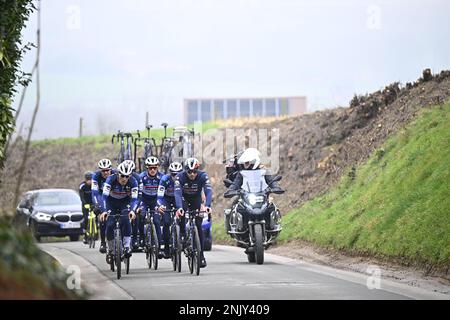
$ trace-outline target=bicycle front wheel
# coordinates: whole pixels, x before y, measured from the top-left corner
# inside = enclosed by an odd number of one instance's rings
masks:
[[[121,277],[121,255],[123,250],[122,249],[122,241],[120,231],[119,229],[116,229],[115,234],[115,260],[117,275],[117,279],[120,279]]]
[[[193,257],[193,268],[197,276],[198,276],[200,272],[201,256],[201,247],[198,230],[196,226],[194,228],[194,235],[193,239],[194,244]]]
[[[156,229],[154,224],[152,224],[152,244],[151,249],[152,247],[152,253],[151,255],[153,260],[153,264],[154,270],[157,270],[158,268],[158,262],[159,248],[159,244],[156,232]]]
[[[148,267],[150,270],[152,267],[152,241],[151,226],[149,225],[147,225],[145,234],[146,256]]]
[[[130,257],[126,258],[125,262],[126,266],[126,274],[129,274],[130,264],[130,258],[128,258]]]
[[[175,225],[173,229],[172,238],[173,238],[172,245],[172,258],[174,271],[182,272],[181,271],[181,256],[182,246],[180,236],[180,229],[178,225]]]
[[[189,233],[190,233],[188,241],[189,244],[188,245],[187,251],[188,265],[190,273],[193,274],[194,268],[194,263],[193,265],[194,259],[193,260],[194,246],[194,240],[192,232],[192,230],[190,230]]]

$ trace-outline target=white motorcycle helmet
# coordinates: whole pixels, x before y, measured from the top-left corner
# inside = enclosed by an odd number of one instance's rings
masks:
[[[254,170],[258,168],[261,163],[260,157],[260,153],[257,149],[253,148],[247,148],[242,154],[239,158],[238,160],[238,164],[240,164],[244,165],[244,168],[248,169],[250,165],[253,165],[252,168]]]

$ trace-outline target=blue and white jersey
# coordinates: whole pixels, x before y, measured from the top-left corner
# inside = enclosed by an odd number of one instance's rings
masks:
[[[141,199],[144,204],[155,204],[157,200],[158,189],[160,181],[163,175],[162,173],[158,172],[153,177],[149,175],[147,171],[140,174],[141,184],[142,199]]]
[[[197,175],[194,180],[190,180],[185,170],[176,176],[176,178],[174,185],[174,192],[175,196],[176,204],[178,208],[183,208],[183,197],[187,198],[200,197],[203,189],[206,197],[205,204],[207,207],[211,207],[212,197],[212,189],[208,175],[204,172],[199,170]]]
[[[157,202],[158,206],[164,205],[162,204],[166,201],[164,201],[164,198],[169,198],[165,200],[173,201],[174,196],[174,181],[171,176],[171,174],[165,174],[161,179],[159,185],[157,196]]]
[[[142,197],[142,182],[140,176],[140,174],[134,171],[133,173],[132,171],[132,176],[135,178],[138,183],[138,190],[139,190],[138,194],[138,198],[139,202],[141,201]]]
[[[125,185],[121,185],[118,180],[118,176],[119,175],[115,174],[108,177],[104,184],[102,197],[103,199],[102,203],[102,207],[103,211],[105,211],[112,207],[123,207],[127,205],[130,205],[131,210],[135,211],[138,205],[138,183],[135,178],[131,176]]]
[[[107,178],[103,178],[101,171],[102,170],[98,170],[94,172],[92,179],[92,184],[91,188],[92,192],[91,196],[92,198],[92,203],[95,205],[101,206],[102,200],[102,198],[103,186]],[[111,171],[111,175],[116,173],[116,169],[112,169]]]

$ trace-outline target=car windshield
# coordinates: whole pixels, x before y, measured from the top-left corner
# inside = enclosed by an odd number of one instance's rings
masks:
[[[74,192],[41,192],[43,193],[38,193],[35,202],[36,206],[52,206],[73,205],[79,205],[81,202],[79,196]]]

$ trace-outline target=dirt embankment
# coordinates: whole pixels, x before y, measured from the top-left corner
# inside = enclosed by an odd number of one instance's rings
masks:
[[[68,145],[49,143],[30,147],[30,153],[27,163],[21,188],[21,192],[42,188],[69,188],[77,190],[79,185],[84,179],[84,172],[95,169],[98,161],[102,158],[109,156],[113,158],[114,153],[111,145],[109,145],[99,148],[94,145],[84,144],[72,144]],[[23,155],[24,141],[19,141],[8,156],[5,167],[0,178],[2,182],[0,188],[1,195],[0,202],[1,207],[7,210],[14,207],[18,204],[13,204],[14,194],[19,173],[18,171]]]
[[[261,125],[255,122],[243,123],[240,128],[279,128],[280,132],[279,152],[280,156],[280,173],[284,178],[279,184],[288,191],[282,196],[276,196],[275,200],[283,213],[326,191],[335,184],[344,172],[352,173],[352,168],[365,161],[373,151],[377,149],[390,135],[403,127],[412,120],[420,109],[445,103],[450,100],[450,71],[443,71],[434,77],[424,70],[424,75],[414,83],[401,87],[399,83],[394,83],[374,93],[362,96],[355,96],[350,103],[350,107],[326,110],[273,122],[269,124],[265,123]],[[207,168],[213,182],[216,196],[214,206],[216,214],[222,215],[224,209],[229,205],[229,201],[222,197],[225,190],[222,181],[224,174],[224,167],[215,165]]]

